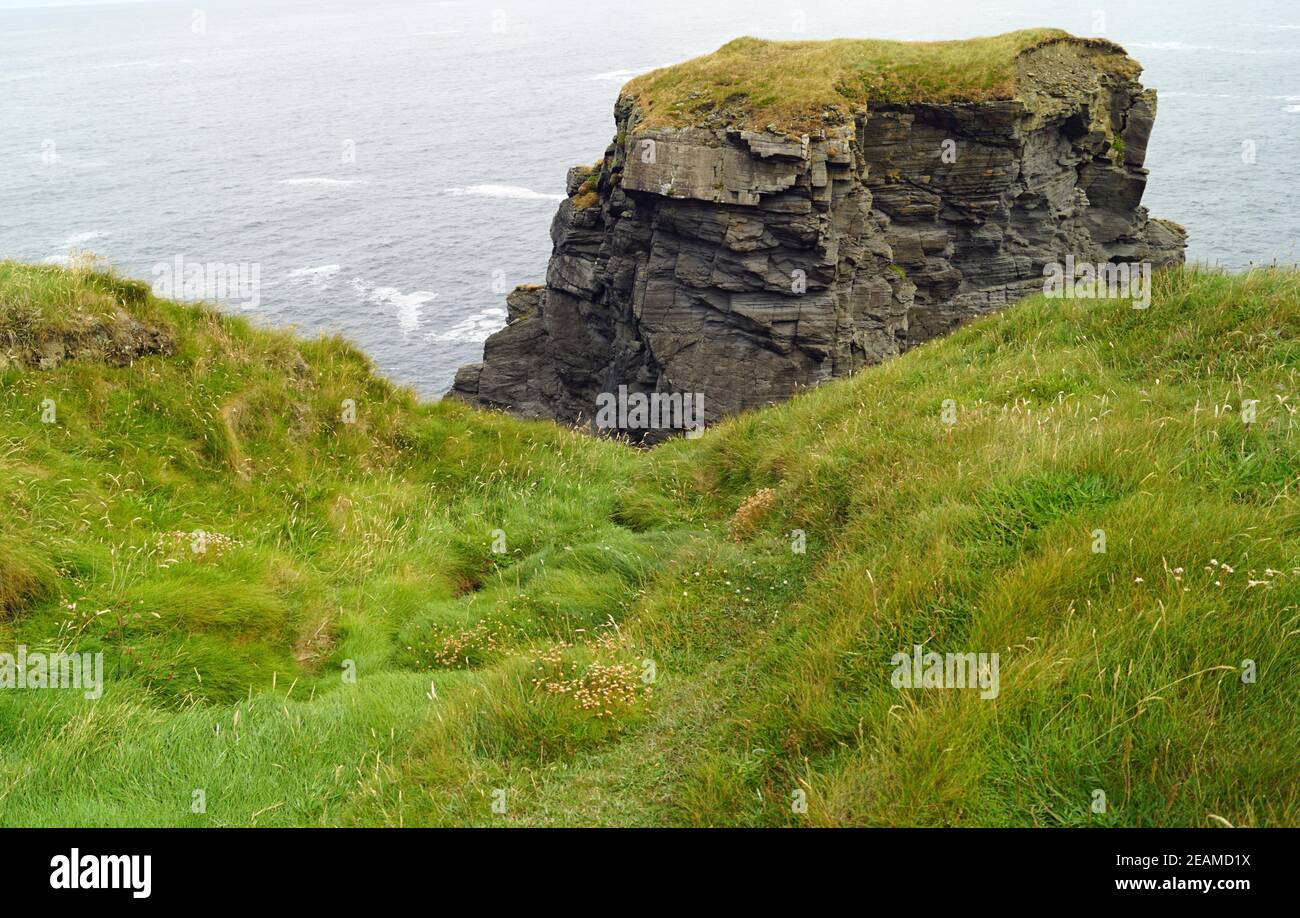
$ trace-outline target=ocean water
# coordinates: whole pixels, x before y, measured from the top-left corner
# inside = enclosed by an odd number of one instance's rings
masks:
[[[1293,0],[1225,4],[1208,0],[1115,4],[1045,0],[867,2],[661,1],[639,3],[230,0],[63,5],[0,1],[0,258],[55,262],[90,251],[131,275],[154,280],[154,266],[176,260],[257,267],[258,297],[226,296],[227,308],[266,323],[348,336],[374,357],[382,372],[432,398],[448,389],[457,366],[480,359],[482,340],[505,322],[504,294],[517,283],[541,281],[550,249],[548,230],[570,165],[598,159],[613,133],[612,106],[621,83],[640,72],[708,52],[740,34],[785,39],[849,36],[928,40],[966,37],[1042,25],[1118,40],[1146,67],[1142,82],[1161,91],[1145,202],[1155,215],[1178,220],[1190,230],[1190,258],[1231,267],[1300,259],[1300,5]]]

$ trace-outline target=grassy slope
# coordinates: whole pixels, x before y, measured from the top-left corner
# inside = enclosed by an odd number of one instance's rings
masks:
[[[826,110],[844,115],[872,102],[900,100],[923,102],[974,102],[1014,98],[1017,93],[1015,62],[1020,53],[1046,42],[1066,40],[1094,47],[1093,66],[1119,70],[1134,78],[1141,69],[1117,46],[1101,40],[1076,38],[1061,30],[1039,28],[974,39],[929,42],[847,39],[820,41],[772,41],[746,37],[733,40],[715,52],[642,75],[629,82],[623,91],[635,98],[642,113],[642,127],[679,126],[695,123],[701,114],[723,107],[741,112],[741,124],[759,130],[771,123],[786,131],[812,130],[820,124]]]
[[[363,357],[339,340],[302,341],[208,311],[140,298],[131,284],[81,272],[0,264],[0,342],[107,295],[175,336],[179,353],[116,369],[83,359],[49,370],[0,368],[0,644],[104,651],[110,684],[99,702],[68,692],[0,691],[0,824],[823,824],[1300,824],[1296,646],[1300,589],[1296,409],[1300,279],[1292,273],[1161,275],[1149,312],[1110,302],[1032,300],[882,366],[648,453],[447,403],[427,406],[373,376]],[[937,651],[1000,651],[1002,694],[893,689],[889,656],[917,642]],[[198,529],[232,538],[195,555],[185,534]],[[39,423],[42,399],[56,400],[58,424]],[[1259,399],[1256,423],[1241,423],[1241,399]],[[791,553],[788,532],[806,530],[808,553]],[[340,403],[356,400],[357,423],[339,423]],[[1255,659],[1259,681],[1243,684],[1236,668]],[[939,420],[945,398],[959,405],[955,426]],[[1107,812],[1089,812],[1095,788],[1107,793]],[[207,813],[190,812],[194,789],[205,790]],[[492,553],[492,529],[505,531],[507,553]],[[795,789],[806,791],[807,814],[790,811]],[[1090,551],[1096,528],[1106,530],[1107,552]],[[491,811],[495,790],[505,790],[506,814]]]

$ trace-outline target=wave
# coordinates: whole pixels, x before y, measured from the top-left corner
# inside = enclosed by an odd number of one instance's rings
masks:
[[[296,178],[279,180],[279,184],[290,186],[311,186],[315,187],[340,186],[348,186],[357,184],[357,180],[347,179],[340,179],[321,177],[308,177],[304,178]]]
[[[636,69],[619,69],[592,75],[589,80],[596,81],[613,81],[624,82],[638,75],[649,72],[660,67],[648,67]]]
[[[309,284],[316,287],[325,287],[342,266],[335,264],[296,269],[288,273],[289,280]]]
[[[562,201],[566,195],[542,193],[520,186],[493,184],[480,184],[466,187],[444,189],[445,194],[457,196],[478,196],[502,199]]]
[[[75,170],[87,170],[104,168],[112,164],[106,161],[88,160],[81,160],[66,152],[61,147],[52,151],[54,159],[48,160],[46,151],[35,151],[22,154],[24,160],[31,162],[39,162],[44,166],[56,165],[60,167]]]
[[[1282,101],[1290,103],[1300,103],[1300,96],[1292,95],[1281,95],[1255,96],[1230,93],[1212,93],[1181,91],[1166,91],[1160,93],[1160,99],[1181,98],[1214,99],[1241,99],[1251,101],[1259,101],[1265,99],[1272,101]],[[1292,106],[1286,106],[1283,110],[1290,111],[1294,110]]]
[[[199,62],[196,58],[177,58],[173,59],[146,59],[107,63],[88,68],[93,70],[116,69],[131,67],[147,67],[153,69],[194,64]]]
[[[1180,41],[1158,41],[1154,42],[1131,42],[1127,43],[1128,47],[1156,50],[1187,50],[1210,51],[1219,50],[1208,46],[1194,45],[1190,45]]]
[[[89,231],[71,235],[57,244],[63,248],[70,248],[82,245],[87,242],[104,237],[107,233],[100,231]]]
[[[1159,41],[1157,42],[1127,42],[1126,47],[1149,50],[1190,51],[1252,55],[1289,54],[1300,53],[1300,49],[1289,48],[1283,49],[1222,48],[1210,46],[1187,44],[1180,41]]]

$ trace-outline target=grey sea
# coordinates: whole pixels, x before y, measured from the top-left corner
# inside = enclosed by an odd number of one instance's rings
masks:
[[[570,165],[595,161],[612,137],[612,105],[622,83],[639,73],[710,51],[740,34],[784,40],[847,36],[935,41],[1048,25],[1119,41],[1145,66],[1143,82],[1161,92],[1145,205],[1189,228],[1190,258],[1232,268],[1300,258],[1300,5],[1293,0],[1250,2],[945,2],[765,2],[420,2],[413,0],[200,0],[68,5],[0,1],[0,258],[60,262],[89,251],[133,276],[155,280],[155,266],[177,261],[255,266],[260,283],[257,297],[227,296],[226,307],[265,323],[347,336],[371,354],[383,373],[433,399],[448,388],[458,365],[479,359],[483,339],[505,323],[504,294],[517,283],[541,281],[550,249],[548,230]]]

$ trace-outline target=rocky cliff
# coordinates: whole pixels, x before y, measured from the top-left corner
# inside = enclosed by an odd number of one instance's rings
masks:
[[[1044,268],[1073,256],[1075,263],[1148,262],[1157,267],[1182,261],[1186,234],[1175,224],[1149,218],[1141,203],[1147,173],[1142,165],[1156,110],[1156,93],[1138,84],[1139,66],[1112,43],[1039,30],[974,41],[920,44],[880,42],[773,43],[741,38],[706,58],[644,76],[626,86],[615,107],[616,137],[594,167],[574,167],[551,231],[553,250],[544,284],[517,288],[508,298],[508,325],[487,340],[483,361],[458,372],[452,394],[523,416],[590,424],[603,393],[702,393],[707,421],[764,404],[884,359],[1044,287]],[[639,424],[621,431],[635,440],[658,440],[667,425]]]

